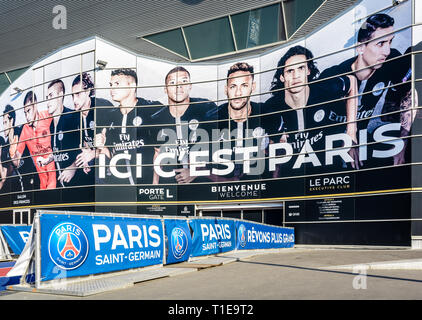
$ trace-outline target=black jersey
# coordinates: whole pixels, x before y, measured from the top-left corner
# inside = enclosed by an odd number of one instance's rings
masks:
[[[94,144],[95,122],[95,110],[94,112],[96,106],[103,107],[113,107],[113,104],[109,101],[104,99],[92,97],[91,100],[91,106],[88,113],[86,117],[83,116],[82,112],[80,112],[80,122],[78,128],[81,128],[81,137],[82,147],[94,148]]]
[[[55,118],[54,118],[50,125],[51,141],[57,173],[57,177],[67,168],[73,164],[79,151],[78,149],[80,145],[79,124],[79,114],[73,110],[66,107],[65,106],[56,126],[54,122]],[[73,179],[68,183],[64,183],[58,186],[64,187],[72,185],[77,182]]]
[[[392,49],[390,54],[383,64],[381,68],[377,69],[369,79],[362,81],[357,78],[359,99],[358,100],[358,112],[357,116],[359,129],[367,129],[370,134],[385,121],[382,117],[375,117],[394,110],[398,111],[400,107],[400,101],[406,89],[402,86],[398,84],[408,80],[410,76],[410,56],[403,56],[396,49]],[[328,68],[321,73],[320,78],[321,79],[345,73],[353,74],[352,65],[356,60],[355,57],[345,61],[338,65]],[[346,114],[340,114],[331,109],[331,117],[334,121],[341,122],[346,122]],[[399,112],[395,116],[390,114],[389,119],[399,120]]]
[[[333,122],[330,116],[332,110],[339,112],[346,113],[346,100],[337,100],[346,96],[350,88],[350,80],[346,77],[340,77],[313,84],[309,88],[309,95],[307,103],[303,108],[293,109],[285,103],[284,95],[278,95],[270,98],[266,102],[268,109],[273,111],[274,115],[265,122],[265,125],[270,134],[275,136],[271,138],[274,142],[278,142],[282,135],[288,136],[288,142],[292,144],[294,152],[300,152],[307,139],[314,150],[324,150],[324,137],[327,135],[344,132],[345,127],[333,126],[337,122]]]
[[[80,118],[78,126],[80,130],[80,136],[81,148],[85,148],[94,149],[95,123],[95,106],[104,107],[111,107],[114,105],[109,101],[104,99],[92,97],[91,100],[91,105],[86,118],[81,111],[80,114]],[[78,169],[74,178],[77,185],[91,185],[95,184],[95,158],[88,163],[88,168],[82,168]]]
[[[101,168],[97,168],[99,182],[107,184],[123,184],[127,185],[144,184],[148,184],[152,183],[152,177],[153,167],[151,166],[154,152],[151,130],[151,116],[154,108],[146,106],[153,105],[161,105],[161,102],[146,100],[142,98],[137,98],[136,107],[127,114],[123,114],[119,108],[105,109],[97,109],[96,116],[97,134],[101,133],[104,128],[106,129],[106,146],[110,153],[111,158],[106,157],[104,165],[106,167],[104,175]]]
[[[8,138],[4,139],[0,135],[0,143],[2,148],[1,151],[1,162],[2,168],[6,174],[6,179],[0,192],[3,193],[7,193],[17,191],[22,191],[22,187],[20,184],[19,178],[15,169],[15,167],[12,163],[9,153],[10,146],[9,143]]]
[[[80,130],[82,147],[89,148],[93,148],[94,146],[94,137],[95,125],[94,114],[95,114],[94,110],[91,104],[91,107],[86,117],[83,116],[82,112],[80,112],[80,121],[78,127]]]
[[[293,155],[291,160],[283,165],[284,174],[278,170],[275,176],[284,176],[288,174],[297,175],[304,174],[305,167],[308,168],[316,167],[319,172],[323,170],[325,154],[327,136],[345,132],[346,128],[344,125],[340,126],[330,118],[331,111],[346,113],[346,101],[340,99],[347,95],[350,89],[350,80],[346,77],[339,77],[309,85],[309,96],[306,106],[302,108],[294,109],[287,105],[282,94],[273,96],[265,102],[268,109],[273,111],[274,115],[266,120],[264,125],[267,129],[270,135],[271,140],[275,143],[286,142],[291,145]],[[337,168],[343,166],[342,160],[337,159],[334,164]],[[296,161],[300,157],[309,157],[308,160],[301,159],[306,166]],[[341,145],[335,145],[334,148],[343,146]],[[278,157],[284,154],[277,154]]]
[[[191,150],[200,151],[204,151],[209,150],[209,141],[211,140],[212,130],[216,125],[217,114],[215,113],[216,107],[215,103],[205,99],[197,98],[190,98],[190,104],[184,113],[180,118],[175,118],[170,112],[169,106],[165,106],[161,108],[152,115],[152,121],[155,126],[153,137],[155,141],[154,144],[160,148],[160,153],[168,153],[173,155],[173,158],[167,158],[162,162],[164,171],[170,172],[175,169],[185,168],[189,168],[189,155]],[[176,183],[174,176],[169,178],[163,177],[159,177],[159,183]],[[198,177],[195,182],[206,180],[206,178]]]
[[[213,145],[212,152],[225,149],[231,152],[220,158],[234,163],[234,167],[232,171],[227,174],[218,177],[217,181],[234,180],[252,180],[259,179],[267,173],[266,158],[266,153],[269,142],[269,138],[266,130],[263,126],[262,116],[265,112],[261,103],[250,102],[251,106],[251,112],[246,118],[239,121],[239,119],[231,119],[229,115],[228,103],[219,106],[218,117],[218,131],[213,137]],[[214,162],[213,167],[219,170],[227,168],[226,164],[219,164]],[[249,150],[247,156],[245,156],[244,150]]]
[[[410,56],[403,56],[396,49],[392,49],[390,54],[380,68],[376,70],[369,79],[362,81],[358,80],[358,89],[359,97],[358,102],[357,125],[358,131],[365,130],[364,138],[359,140],[359,144],[365,145],[366,153],[364,160],[364,167],[388,165],[393,165],[393,158],[388,156],[388,150],[394,150],[390,144],[376,143],[375,136],[379,136],[383,134],[392,138],[382,138],[386,140],[396,137],[400,137],[400,105],[402,100],[410,89],[410,84],[406,83],[411,77]],[[346,72],[352,73],[352,65],[356,60],[356,58],[351,58],[338,65],[323,71],[320,78],[323,78]],[[346,115],[332,112],[334,117],[338,122],[342,122],[346,121]],[[375,150],[379,150],[386,154],[381,157],[377,155]],[[379,127],[381,129],[378,133],[376,132]],[[357,134],[359,139],[359,131]]]

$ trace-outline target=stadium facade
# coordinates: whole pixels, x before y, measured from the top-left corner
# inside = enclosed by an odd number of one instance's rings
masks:
[[[4,27],[2,43],[10,44],[2,48],[0,105],[2,109],[1,137],[0,223],[30,222],[36,209],[124,213],[141,215],[214,216],[232,217],[295,228],[296,244],[422,246],[421,177],[420,133],[422,129],[420,110],[421,76],[422,4],[418,1],[365,0],[359,1],[211,1],[113,1],[67,1],[55,6],[49,1],[25,1],[0,4]]]

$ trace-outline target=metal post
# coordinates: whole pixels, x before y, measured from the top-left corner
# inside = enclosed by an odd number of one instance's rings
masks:
[[[283,201],[283,206],[282,208],[283,212],[282,210],[283,214],[282,219],[283,220],[282,223],[283,227],[285,227],[285,203],[287,202]]]
[[[41,239],[40,220],[40,216],[38,212],[37,212],[34,219],[34,225],[35,247],[35,288],[40,288],[41,276]]]
[[[163,246],[162,244],[163,252],[163,265],[167,264],[166,263],[166,249],[168,246],[167,247],[165,243],[166,241],[165,236],[166,238],[165,231],[165,225],[164,218],[161,219],[161,220],[163,232]]]

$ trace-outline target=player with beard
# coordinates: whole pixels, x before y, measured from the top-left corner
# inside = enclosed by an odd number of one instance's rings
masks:
[[[109,101],[99,98],[95,98],[95,87],[93,81],[88,73],[82,73],[82,78],[80,74],[74,78],[72,85],[72,94],[75,110],[80,112],[80,119],[78,128],[80,129],[81,139],[82,145],[80,146],[81,152],[77,155],[75,165],[81,169],[77,170],[75,180],[78,185],[93,185],[95,182],[95,170],[91,167],[95,165],[95,158],[99,156],[94,147],[94,135],[95,125],[94,112],[96,105],[100,107],[114,106]]]
[[[244,62],[239,62],[230,67],[227,74],[227,82],[225,88],[225,92],[229,102],[220,105],[218,111],[218,126],[219,132],[218,137],[213,136],[213,152],[224,149],[230,151],[227,156],[222,158],[235,164],[230,171],[229,163],[213,164],[215,169],[227,171],[227,174],[221,175],[211,175],[212,180],[222,182],[227,181],[250,180],[259,179],[265,170],[265,151],[268,146],[269,139],[267,134],[261,123],[263,116],[262,104],[251,101],[251,94],[255,91],[256,85],[254,78],[254,67]],[[240,153],[247,148],[254,151],[250,152],[247,159]]]
[[[190,73],[184,67],[176,67],[169,71],[165,78],[165,92],[168,98],[168,105],[163,107],[152,115],[154,124],[161,124],[157,134],[157,142],[162,144],[156,151],[155,158],[164,153],[170,153],[174,155],[172,159],[166,164],[162,166],[161,170],[168,172],[173,172],[171,177],[163,177],[154,172],[154,184],[163,183],[174,183],[183,184],[207,180],[206,177],[196,177],[190,175],[189,162],[189,152],[194,146],[197,150],[209,150],[208,144],[212,128],[215,124],[216,116],[212,115],[216,108],[216,104],[206,99],[189,97],[192,87]]]
[[[356,158],[356,148],[351,148],[348,152],[344,151],[341,157],[335,156],[332,163],[324,163],[326,144],[326,136],[345,132],[350,137],[349,142],[350,146],[357,141],[355,123],[355,118],[357,103],[356,98],[351,98],[334,102],[328,102],[333,100],[356,96],[356,79],[352,76],[344,76],[310,84],[312,81],[316,80],[319,72],[314,63],[312,51],[300,46],[296,46],[289,49],[279,61],[277,70],[274,77],[271,89],[273,96],[266,101],[267,108],[275,113],[270,121],[266,121],[264,125],[271,135],[271,141],[275,143],[286,142],[291,145],[294,156],[286,163],[277,165],[273,175],[275,177],[294,175],[303,175],[306,169],[306,173],[339,170],[343,167],[343,161],[347,160],[357,167]],[[330,109],[339,110],[347,115],[350,122],[345,126],[334,126],[328,117]],[[333,148],[346,147],[342,142],[337,145],[332,145]],[[284,154],[276,154],[281,157]]]
[[[24,111],[27,122],[23,127],[19,139],[19,143],[15,146],[17,147],[10,150],[10,155],[15,165],[20,163],[26,147],[28,149],[34,164],[39,177],[40,189],[52,189],[56,188],[56,170],[52,151],[50,132],[50,127],[52,120],[47,110],[42,111],[38,110],[37,99],[36,94],[29,90],[24,99]]]
[[[346,73],[355,75],[357,82],[359,98],[357,114],[357,130],[368,129],[368,143],[373,142],[372,135],[376,129],[382,125],[393,122],[400,123],[400,113],[396,113],[386,117],[379,117],[383,113],[395,111],[399,111],[401,102],[408,92],[407,85],[397,85],[410,79],[410,56],[402,56],[399,51],[391,47],[394,36],[394,19],[386,14],[379,13],[371,16],[364,22],[358,32],[357,56],[324,70],[321,74],[320,79]],[[365,166],[393,164],[393,158],[387,159],[376,159],[372,157],[372,150],[383,148],[380,144],[368,144],[368,158]],[[346,121],[346,114],[330,110],[330,120],[338,123]],[[406,131],[398,129],[394,135],[398,137],[406,135]],[[394,162],[399,163],[396,157],[400,158],[400,154],[394,156]]]
[[[101,168],[99,170],[99,177],[103,183],[110,184],[125,184],[134,185],[138,182],[137,177],[139,177],[139,183],[152,183],[152,167],[144,164],[152,164],[154,152],[152,147],[146,147],[154,142],[151,137],[151,127],[147,126],[151,124],[151,115],[154,111],[152,106],[157,106],[163,105],[157,101],[151,101],[138,97],[136,93],[138,82],[137,73],[131,69],[117,69],[112,71],[110,83],[110,94],[113,100],[119,104],[117,108],[105,109],[98,109],[96,118],[98,130],[95,139],[95,146],[100,150],[100,160],[105,157],[106,172],[103,174]],[[111,170],[110,165],[110,161],[117,156],[121,157],[123,155],[124,159],[119,160],[115,167]],[[134,162],[140,154],[142,158],[143,167],[138,169]],[[126,155],[130,156],[131,163]],[[142,171],[141,175],[138,171]]]

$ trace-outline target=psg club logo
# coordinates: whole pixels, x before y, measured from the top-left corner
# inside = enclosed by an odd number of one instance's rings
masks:
[[[141,126],[143,122],[143,119],[140,117],[138,116],[134,118],[133,121],[133,125],[137,127]]]
[[[195,119],[193,119],[189,122],[189,126],[190,130],[193,130],[194,131],[198,129],[199,125],[199,121]]]
[[[188,247],[188,238],[185,231],[182,229],[177,227],[172,230],[171,235],[171,246],[173,254],[176,259],[181,259],[186,252]]]
[[[242,224],[241,224],[238,229],[238,240],[241,247],[245,247],[246,245],[246,229],[244,225]]]
[[[323,119],[325,115],[325,111],[321,109],[317,111],[314,115],[314,121],[317,122],[321,122]]]
[[[87,237],[81,228],[73,223],[65,222],[55,227],[50,235],[48,246],[49,254],[52,261],[60,268],[66,270],[72,270],[77,268],[83,264],[88,254],[88,249],[89,249]]]
[[[382,82],[377,83],[373,88],[373,92],[371,93],[375,96],[377,96],[381,95],[385,87],[385,84]]]

